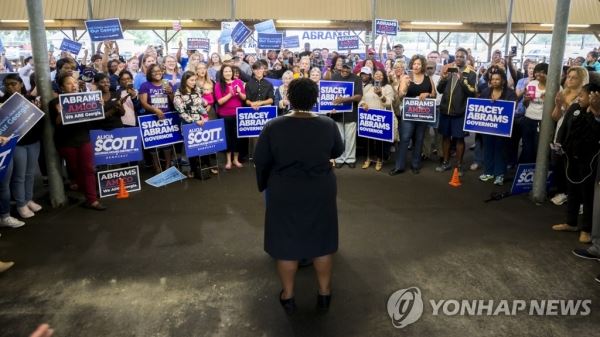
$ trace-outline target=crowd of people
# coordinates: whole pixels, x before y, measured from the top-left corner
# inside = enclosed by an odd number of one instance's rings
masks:
[[[168,112],[178,112],[182,123],[194,123],[201,126],[209,119],[224,118],[227,143],[224,170],[242,168],[252,149],[247,139],[236,137],[236,108],[244,107],[278,106],[278,115],[286,115],[292,108],[288,94],[290,82],[298,78],[307,78],[318,84],[322,79],[355,83],[352,96],[335,98],[333,104],[352,103],[352,112],[327,114],[335,123],[343,142],[343,152],[331,162],[334,168],[356,168],[357,150],[365,158],[362,168],[381,171],[388,160],[391,164],[390,176],[402,175],[409,167],[412,174],[419,174],[426,161],[439,158],[434,171],[443,172],[456,168],[460,176],[467,170],[481,170],[479,180],[502,186],[508,171],[520,163],[535,163],[543,112],[548,64],[525,59],[521,67],[516,67],[511,57],[495,50],[489,63],[477,64],[468,49],[458,48],[454,53],[433,51],[407,57],[401,44],[394,45],[385,53],[368,47],[364,59],[350,53],[331,51],[325,48],[309,51],[271,50],[249,54],[239,47],[225,53],[213,53],[206,57],[198,50],[187,50],[184,56],[181,41],[176,55],[162,55],[153,47],[127,60],[121,57],[116,41],[104,41],[95,55],[77,60],[65,51],[58,60],[49,54],[49,66],[55,99],[50,102],[48,114],[54,129],[55,146],[64,162],[68,189],[83,193],[86,207],[93,210],[106,210],[98,197],[92,146],[89,131],[93,129],[110,129],[137,126],[137,116],[154,113],[160,120]],[[568,203],[567,221],[552,228],[559,231],[580,231],[579,241],[591,243],[593,190],[599,146],[600,109],[598,100],[600,63],[597,50],[593,50],[583,59],[572,60],[565,66],[552,117],[558,126],[553,144],[552,163],[555,175],[552,201],[557,204]],[[25,224],[10,213],[10,200],[15,199],[18,217],[26,220],[43,208],[33,200],[34,176],[38,167],[45,176],[45,165],[41,151],[42,123],[38,123],[17,145],[10,169],[0,185],[0,226],[16,228]],[[469,164],[464,163],[467,133],[463,131],[466,102],[471,97],[517,102],[511,138],[476,134],[474,144],[474,161]],[[63,125],[57,95],[92,90],[101,90],[106,118],[100,121]],[[213,157],[187,158],[181,148],[169,146],[145,153],[145,161],[157,173],[175,164],[189,162],[189,177],[207,179],[220,169],[212,165]],[[394,111],[393,143],[357,138],[358,107],[365,109],[385,109]],[[39,96],[32,58],[27,58],[15,73],[4,77],[0,102],[4,102],[14,93],[19,93],[39,106]],[[402,120],[402,101],[404,97],[436,100],[437,124]],[[576,223],[581,204],[583,215],[582,225]],[[281,81],[275,88],[272,80]],[[0,270],[8,266],[0,263]]]

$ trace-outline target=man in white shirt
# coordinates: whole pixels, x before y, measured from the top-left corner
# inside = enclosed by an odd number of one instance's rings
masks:
[[[33,59],[30,55],[29,57],[25,58],[23,62],[24,65],[18,71],[19,75],[23,81],[26,91],[28,92],[31,90],[30,77],[33,72],[34,72],[34,67],[33,69],[34,63]]]

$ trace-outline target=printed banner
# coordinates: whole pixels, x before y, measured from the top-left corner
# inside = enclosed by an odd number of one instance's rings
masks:
[[[148,184],[154,187],[161,187],[180,180],[186,179],[186,176],[179,171],[176,167],[173,166],[168,169],[156,175],[145,181]]]
[[[210,40],[207,38],[188,38],[187,41],[187,50],[200,50],[208,52],[210,47]]]
[[[239,21],[235,27],[233,29],[231,33],[231,38],[233,42],[239,45],[243,44],[246,40],[252,33],[252,31],[241,21]]]
[[[359,40],[358,36],[338,36],[337,39],[337,50],[352,50],[359,49]]]
[[[93,91],[91,92],[87,92],[63,94],[59,95],[59,100],[61,108],[62,125],[66,125],[80,123],[103,119],[105,118],[102,100],[102,95],[101,91]]]
[[[338,105],[333,104],[334,99],[338,97],[349,97],[354,95],[354,82],[329,81],[321,80],[319,83],[319,112],[323,113],[337,112],[351,112],[353,107],[352,102],[343,103]]]
[[[138,125],[140,125],[140,129],[142,136],[142,140],[144,149],[155,148],[179,143],[183,141],[183,137],[180,131],[180,119],[177,113],[170,112],[164,114],[164,119],[159,120],[157,116],[153,114],[147,115],[142,115],[138,117]]]
[[[121,168],[103,171],[97,173],[100,198],[117,195],[119,191],[119,180],[121,177],[124,181],[125,189],[129,192],[140,191],[141,187],[139,170],[139,166],[130,166],[132,167]]]
[[[393,142],[393,111],[374,109],[364,110],[363,108],[359,108],[358,119],[358,136],[360,137],[367,138],[389,142]]]
[[[13,156],[14,150],[18,141],[17,137],[13,137],[4,145],[0,146],[0,181],[2,181],[8,170],[8,168]]]
[[[77,56],[82,48],[82,44],[75,41],[64,38],[62,41],[59,49],[63,51],[66,51],[71,53],[75,56]]]
[[[281,33],[258,33],[258,48],[261,49],[271,49],[276,50],[281,49],[283,34]]]
[[[0,135],[7,137],[14,135],[18,135],[19,140],[28,133],[33,126],[43,118],[44,114],[43,112],[19,93],[14,93],[0,108]]]
[[[95,20],[89,20],[85,21],[86,28],[90,36],[92,42],[101,42],[107,40],[118,40],[123,39],[122,29],[119,18],[111,18],[113,19]]]
[[[290,48],[288,49],[295,48],[299,48],[300,46],[300,41],[299,36],[287,36],[283,38],[283,48]]]
[[[185,141],[184,143],[187,157],[203,156],[219,152],[227,149],[224,121],[223,119],[218,119],[216,120],[206,121],[202,127],[194,123],[182,125],[182,130]]]
[[[277,107],[273,106],[261,106],[258,111],[250,107],[241,107],[236,109],[236,116],[237,134],[238,138],[245,138],[258,137],[260,134],[264,126],[268,121],[277,117]]]
[[[94,148],[94,159],[95,165],[111,165],[139,161],[143,159],[142,145],[140,133],[140,128],[134,127],[128,128],[119,128],[107,131],[101,130],[90,130],[90,138]]]
[[[535,172],[536,163],[529,163],[527,164],[519,164],[517,168],[511,189],[511,194],[515,195],[530,192],[533,188],[533,183]],[[553,171],[549,171],[547,178],[547,187],[551,186],[553,174]]]
[[[271,19],[255,24],[254,27],[256,32],[259,33],[276,33],[276,29],[275,26],[274,21],[275,20]]]
[[[435,123],[436,121],[436,99],[426,99],[422,101],[418,98],[403,98],[403,104],[402,119],[408,121],[426,122]]]
[[[499,100],[493,101],[489,99],[468,98],[463,129],[465,131],[505,137],[511,137],[512,131],[515,107],[515,102]]]
[[[398,21],[396,20],[392,20],[376,19],[376,34],[378,35],[382,35],[395,36],[397,35],[398,27]]]

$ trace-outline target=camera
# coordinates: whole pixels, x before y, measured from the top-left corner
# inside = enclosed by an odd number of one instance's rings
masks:
[[[452,73],[456,73],[458,72],[458,68],[456,67],[449,67],[447,70],[447,72]]]

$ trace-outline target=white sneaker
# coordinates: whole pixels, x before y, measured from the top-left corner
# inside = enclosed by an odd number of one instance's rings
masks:
[[[34,202],[34,201],[30,200],[27,204],[27,207],[33,212],[38,212],[42,210],[42,206]]]
[[[20,217],[24,219],[33,217],[35,214],[26,206],[22,206],[24,207],[17,207],[17,211],[18,211]]]
[[[567,195],[563,193],[560,193],[551,198],[551,202],[556,205],[558,206],[563,204],[567,201],[568,197]]]
[[[1,218],[0,221],[0,227],[7,227],[14,228],[18,228],[26,224],[25,223],[25,222],[19,220],[11,216],[6,216],[8,217]]]
[[[583,205],[582,203],[579,208],[579,212],[578,213],[579,215],[583,215],[584,210]]]

